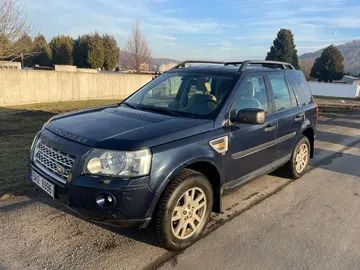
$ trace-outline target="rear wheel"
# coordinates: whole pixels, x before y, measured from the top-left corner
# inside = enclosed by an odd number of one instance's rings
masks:
[[[303,136],[299,141],[293,151],[291,159],[288,163],[287,166],[288,170],[292,177],[292,178],[297,179],[301,177],[306,171],[306,169],[308,165],[310,157],[310,143],[307,137]]]
[[[189,169],[185,169],[169,185],[164,192],[157,207],[154,218],[156,237],[159,244],[163,247],[169,250],[176,251],[182,250],[189,246],[199,239],[206,227],[212,211],[213,199],[213,194],[211,185],[206,177],[200,173]]]

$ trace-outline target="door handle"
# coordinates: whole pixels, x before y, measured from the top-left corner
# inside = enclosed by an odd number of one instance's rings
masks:
[[[266,126],[264,130],[266,131],[264,132],[270,132],[274,130],[275,128],[276,130],[276,125],[270,125],[270,124]]]
[[[304,115],[302,114],[298,114],[300,115],[296,115],[295,120],[296,122],[299,121],[303,120]]]

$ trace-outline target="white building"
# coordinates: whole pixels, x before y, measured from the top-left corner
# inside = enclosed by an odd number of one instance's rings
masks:
[[[317,82],[309,81],[308,83],[312,91],[313,95],[324,96],[334,97],[355,98],[360,96],[359,94],[360,90],[360,81],[355,81],[354,80],[352,84],[342,83],[331,83]]]

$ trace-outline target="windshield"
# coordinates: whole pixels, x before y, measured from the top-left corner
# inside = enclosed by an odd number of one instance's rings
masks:
[[[227,76],[196,74],[174,73],[165,73],[152,81],[126,100],[124,103],[130,106],[141,109],[167,113],[177,114],[187,116],[209,116],[218,108],[223,99],[234,84],[234,78]]]

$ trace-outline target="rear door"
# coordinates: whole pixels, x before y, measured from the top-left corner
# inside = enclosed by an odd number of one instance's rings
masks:
[[[276,116],[270,114],[272,108],[266,86],[264,76],[256,74],[249,75],[243,79],[236,91],[230,114],[234,117],[240,109],[257,108],[263,109],[266,113],[265,123],[260,125],[237,123],[232,123],[229,129],[229,160],[227,170],[227,180],[226,189],[235,186],[247,180],[246,175],[252,175],[259,169],[270,165],[274,159],[276,152],[276,138],[277,134],[276,121]],[[262,173],[259,170],[258,174]]]
[[[298,102],[293,89],[290,84],[285,74],[279,73],[271,73],[266,77],[271,87],[273,96],[275,114],[278,121],[277,140],[276,150],[277,154],[275,158],[279,159],[288,157],[292,152],[298,138],[298,135],[304,122],[305,116],[304,112],[301,107],[298,106]]]

